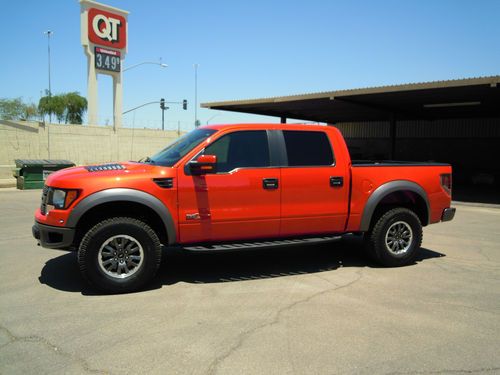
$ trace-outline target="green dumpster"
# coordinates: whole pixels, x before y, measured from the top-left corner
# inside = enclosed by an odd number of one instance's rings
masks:
[[[17,180],[17,188],[22,190],[29,189],[39,189],[43,188],[46,179],[50,173],[62,169],[75,166],[73,162],[66,160],[51,160],[43,159],[41,160],[15,159],[16,168],[14,170],[14,176]]]

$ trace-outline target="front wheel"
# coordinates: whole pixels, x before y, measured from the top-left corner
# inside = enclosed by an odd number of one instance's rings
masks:
[[[158,236],[147,224],[137,219],[124,217],[116,217],[104,220],[96,225],[88,231],[82,240],[78,252],[78,261],[82,275],[92,285],[106,292],[119,293],[135,291],[152,279],[158,269],[161,259],[161,246]]]
[[[417,215],[411,210],[404,208],[395,208],[388,211],[379,218],[369,233],[367,233],[365,246],[372,257],[379,263],[385,266],[393,267],[402,266],[413,263],[420,248],[422,240],[422,225]]]

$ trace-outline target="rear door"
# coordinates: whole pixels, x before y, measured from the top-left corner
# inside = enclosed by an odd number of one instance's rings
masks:
[[[286,150],[286,166],[281,169],[282,206],[280,235],[289,236],[342,232],[345,226],[348,212],[349,179],[346,163],[336,163],[335,154],[328,136],[325,131],[315,129],[310,131],[298,130],[283,130],[282,144]]]

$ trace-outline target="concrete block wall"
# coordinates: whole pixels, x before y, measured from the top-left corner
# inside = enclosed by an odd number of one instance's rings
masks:
[[[79,125],[66,125],[46,124],[39,122],[11,121],[0,120],[0,165],[7,166],[14,165],[14,159],[65,159],[70,160],[79,165],[128,160],[135,160],[147,156],[151,156],[178,138],[179,134],[175,131],[164,131],[153,129],[136,129],[124,128],[114,131],[112,127]]]

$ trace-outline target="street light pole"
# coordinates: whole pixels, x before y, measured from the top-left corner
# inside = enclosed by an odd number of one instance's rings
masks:
[[[199,64],[196,63],[192,66],[194,66],[195,80],[195,122],[194,124],[196,128],[198,126],[197,111],[197,72]]]
[[[147,61],[139,63],[133,65],[129,67],[124,68],[123,71],[124,72],[128,70],[132,69],[138,66],[145,64],[151,64],[158,65],[163,68],[169,67],[167,66],[169,65],[162,63],[158,62],[154,62]]]
[[[50,61],[51,63],[50,54],[50,38],[53,33],[51,30],[48,30],[43,33],[47,35],[48,45],[48,92],[49,100],[50,102],[51,94],[51,66]],[[49,123],[51,123],[51,113],[49,113]]]
[[[221,113],[217,113],[211,117],[206,121],[206,125],[208,125],[211,120],[220,115],[221,115]]]

